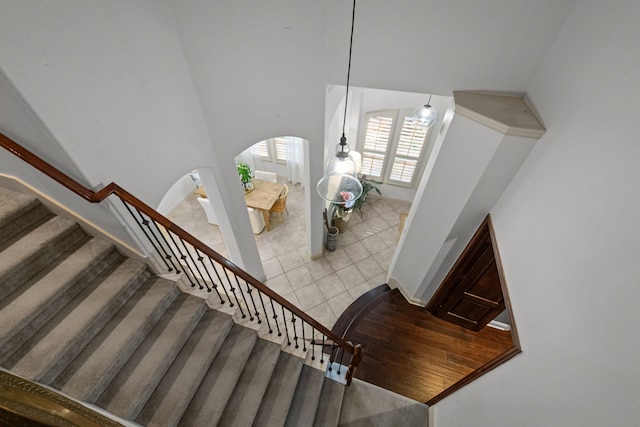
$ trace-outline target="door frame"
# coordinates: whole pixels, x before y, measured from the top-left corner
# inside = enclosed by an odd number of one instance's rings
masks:
[[[469,242],[473,241],[473,239],[484,226],[488,227],[496,264],[505,306],[509,317],[510,325],[510,329],[513,346],[458,381],[425,403],[432,405],[453,393],[481,376],[497,367],[522,352],[522,349],[519,338],[508,292],[506,280],[500,256],[494,229],[490,214],[488,214],[481,224],[476,232]],[[447,289],[443,289],[443,284],[446,280],[446,276],[439,288],[434,294],[425,308],[426,311],[433,313],[439,306],[447,293]],[[464,255],[468,247],[469,243],[460,256]]]

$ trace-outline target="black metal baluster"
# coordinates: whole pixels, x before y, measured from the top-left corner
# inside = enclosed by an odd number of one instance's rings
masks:
[[[331,372],[332,372],[333,368],[333,364],[335,359],[334,357],[335,347],[335,342],[332,342],[331,347],[331,349],[329,361],[329,366],[328,371]]]
[[[180,270],[178,267],[172,260],[177,258],[165,236],[165,232],[164,234],[155,220],[152,220],[155,227],[164,244],[161,246],[168,248],[169,252],[165,251],[166,257],[171,263],[174,268],[179,275]],[[172,233],[164,227],[163,228],[167,234]]]
[[[219,282],[222,287],[225,294],[229,300],[229,306],[233,308],[234,304],[229,293],[226,288],[224,284],[224,282],[221,278],[219,274],[215,264],[213,260],[209,257],[209,260],[214,271],[217,277]],[[226,301],[222,300],[222,304],[226,303],[224,302]],[[221,266],[221,268],[225,268],[223,267]]]
[[[291,342],[288,330],[285,312],[284,311],[284,307],[281,305],[283,321],[284,326],[287,340],[287,345],[291,345]]]
[[[322,339],[321,354],[321,358],[320,363],[323,364],[324,362],[324,356],[325,340],[325,336],[323,332],[322,335]]]
[[[260,319],[260,315],[258,310],[252,293],[253,291],[248,282],[245,279],[245,284],[247,288],[246,292],[249,296],[249,298],[251,301],[254,309],[254,313],[256,317],[258,325],[262,323],[262,320]]]
[[[245,294],[242,289],[241,285],[236,274],[234,272],[234,277],[240,293],[242,297],[249,316],[250,321],[254,320],[250,307],[247,302],[247,300]],[[244,315],[243,318],[245,317]]]
[[[294,337],[295,347],[296,349],[299,348],[297,332],[296,323],[296,319],[294,313],[291,313],[291,318],[292,326],[294,333]]]
[[[301,319],[302,333],[303,351],[306,352],[307,350],[306,346],[305,333],[305,322],[302,321],[302,319]]]
[[[181,272],[180,264],[178,260],[179,258],[175,252],[173,247],[169,241],[168,242],[166,238],[163,233],[159,233],[163,238],[170,253],[168,256],[168,258],[175,269],[176,274],[180,274]],[[173,233],[167,229],[163,227],[171,239]],[[174,244],[175,247],[175,241]],[[157,228],[157,223],[156,226]]]
[[[120,199],[134,220],[141,230],[145,235],[147,239],[152,245],[157,253],[160,254],[160,257],[167,267],[168,271],[173,271],[173,268],[170,266],[165,257],[162,256],[162,251],[157,247],[144,228],[132,211],[127,203],[122,199]]]
[[[242,308],[242,305],[238,299],[236,292],[235,293],[236,289],[233,286],[232,282],[230,281],[229,276],[227,272],[227,270],[223,265],[222,267],[224,272],[227,279],[228,285],[229,283],[231,293],[233,294],[239,309],[241,313],[242,319],[246,318],[246,314],[244,312]]]
[[[267,314],[266,308],[264,304],[262,293],[262,292],[258,290],[258,295],[264,312],[264,316],[268,326],[269,330],[269,334],[273,333],[273,329],[272,328],[269,320],[269,316]]]
[[[168,253],[160,241],[150,225],[151,222],[156,223],[152,220],[147,219],[140,210],[136,208],[141,220],[142,220],[142,224],[146,227],[158,246],[164,254],[164,258],[170,259]],[[156,246],[152,241],[154,247]],[[148,235],[147,236],[149,239]]]
[[[279,338],[282,334],[277,320],[278,317],[276,309],[275,310],[273,299],[270,297],[269,297],[272,309],[274,322],[275,323]]]
[[[315,361],[315,349],[316,345],[315,338],[315,327],[312,326],[312,332],[310,344],[312,352],[311,360],[314,361]]]
[[[195,261],[191,253],[188,249],[184,240],[180,238],[180,241],[192,264],[198,273],[198,275],[197,276],[191,267],[189,267],[189,268],[194,276],[194,278],[196,281],[198,285],[200,290],[204,289],[204,287],[200,282],[200,281],[204,282],[204,278],[201,274],[200,270],[199,270]],[[189,266],[189,262],[185,260],[185,261],[188,267]],[[198,277],[201,277],[199,281]]]
[[[338,369],[337,374],[340,375],[341,373],[341,367],[343,366],[342,364],[345,351],[345,349],[341,347],[338,350],[339,353],[340,351],[340,357],[338,365]]]
[[[174,245],[176,250],[178,251],[179,257],[176,257],[186,262],[183,264],[183,270],[185,274],[185,275],[191,284],[191,287],[195,287],[196,285],[192,279],[192,275],[190,275],[191,269],[186,261],[186,255],[183,254],[180,249],[174,238],[172,233],[168,235],[172,241]]]
[[[221,304],[224,304],[224,301],[218,289],[218,285],[215,282],[210,273],[210,269],[207,266],[203,256],[200,253],[197,248],[194,248],[202,265],[210,280],[213,289],[214,289],[218,296],[220,300]],[[206,258],[211,262],[210,256]]]

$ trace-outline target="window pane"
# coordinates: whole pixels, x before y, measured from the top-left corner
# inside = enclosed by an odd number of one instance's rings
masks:
[[[423,149],[428,131],[428,127],[420,123],[412,117],[405,117],[401,131],[396,152],[396,156],[402,156],[416,159],[420,157]]]
[[[384,161],[385,156],[373,153],[366,153],[366,152],[362,154],[362,161],[361,174],[366,175],[372,177],[379,178],[382,176],[382,172]]]
[[[252,151],[251,151],[254,156],[257,156],[262,158],[266,160],[270,160],[270,156],[269,149],[266,139],[265,141],[261,141],[257,143],[252,146]]]
[[[275,141],[276,161],[283,163],[285,163],[287,155],[286,140],[285,138],[275,138],[274,141]]]
[[[391,134],[393,119],[389,117],[377,116],[370,116],[367,121],[364,147],[364,151],[373,151],[386,154]]]
[[[415,173],[417,165],[417,161],[415,160],[403,159],[395,158],[389,178],[391,180],[392,180],[408,184],[412,183],[413,177]]]

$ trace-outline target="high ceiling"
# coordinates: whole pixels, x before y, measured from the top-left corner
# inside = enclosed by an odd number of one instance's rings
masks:
[[[399,0],[395,1],[359,1],[356,7],[352,70],[352,81],[356,86],[451,95],[451,91],[477,89],[511,91],[525,91],[573,7],[575,0],[474,0],[438,1]],[[330,0],[328,25],[329,55],[335,52],[335,57],[328,58],[330,78],[338,83],[345,81],[345,75],[352,2],[343,0]],[[395,76],[393,87],[389,87],[391,75]]]

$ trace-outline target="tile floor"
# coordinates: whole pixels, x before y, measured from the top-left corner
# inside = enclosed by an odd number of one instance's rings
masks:
[[[409,211],[410,203],[370,196],[362,211],[362,218],[359,211],[353,212],[346,232],[339,235],[337,248],[333,253],[325,250],[322,256],[312,260],[307,253],[305,223],[304,189],[299,185],[289,184],[289,192],[284,222],[271,216],[271,231],[264,231],[255,237],[267,279],[266,284],[330,329],[342,312],[358,297],[372,288],[386,282],[386,273],[394,252],[399,234],[399,214]],[[170,219],[221,254],[227,257],[227,252],[222,235],[217,226],[208,223],[204,212],[193,195],[167,215]]]

